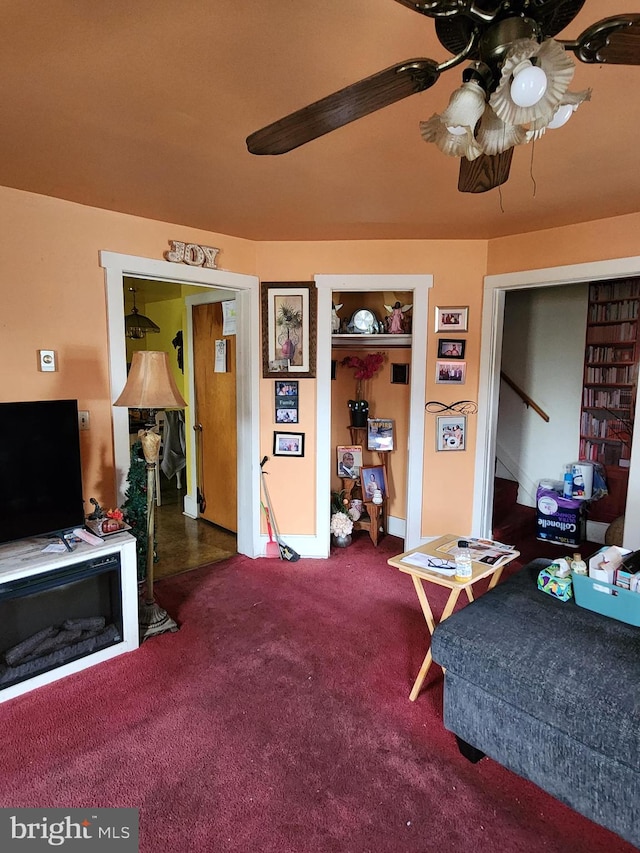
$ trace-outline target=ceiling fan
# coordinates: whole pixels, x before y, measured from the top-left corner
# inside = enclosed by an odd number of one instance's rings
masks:
[[[410,59],[383,70],[315,102],[251,134],[246,140],[249,153],[261,155],[284,153],[413,94],[424,91],[436,83],[441,73],[467,61],[462,84],[453,94],[446,110],[419,124],[424,141],[434,142],[444,153],[461,158],[458,188],[461,192],[485,192],[507,181],[515,145],[526,144],[551,129],[562,126],[591,92],[568,92],[575,66],[569,52],[584,63],[640,65],[640,14],[615,15],[593,24],[572,42],[553,39],[578,15],[586,0],[433,0],[426,2],[395,0],[410,9],[435,20],[437,40],[454,56],[440,64],[429,58]]]

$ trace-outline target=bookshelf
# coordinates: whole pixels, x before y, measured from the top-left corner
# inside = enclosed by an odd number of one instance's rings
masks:
[[[635,278],[592,283],[589,288],[580,430],[580,459],[602,463],[605,468],[609,490],[607,497],[592,504],[590,518],[595,521],[611,522],[624,513],[626,499],[638,371],[638,324],[640,304],[640,279]]]

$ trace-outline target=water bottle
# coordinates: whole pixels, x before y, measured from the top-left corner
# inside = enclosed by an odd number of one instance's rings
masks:
[[[570,472],[566,472],[564,475],[563,490],[563,497],[568,498],[573,498],[573,474]]]
[[[471,579],[472,575],[472,564],[471,553],[468,547],[468,541],[459,539],[455,556],[456,569],[455,580],[461,582],[465,582]]]

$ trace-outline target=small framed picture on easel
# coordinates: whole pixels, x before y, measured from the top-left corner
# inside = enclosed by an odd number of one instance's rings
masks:
[[[374,418],[367,419],[367,449],[370,451],[390,451],[394,449],[394,421],[390,419]]]

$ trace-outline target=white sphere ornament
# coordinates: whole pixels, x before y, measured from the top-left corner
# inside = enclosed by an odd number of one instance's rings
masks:
[[[372,498],[372,502],[377,505],[379,505],[383,503],[383,499],[381,490],[378,489],[374,491]]]

